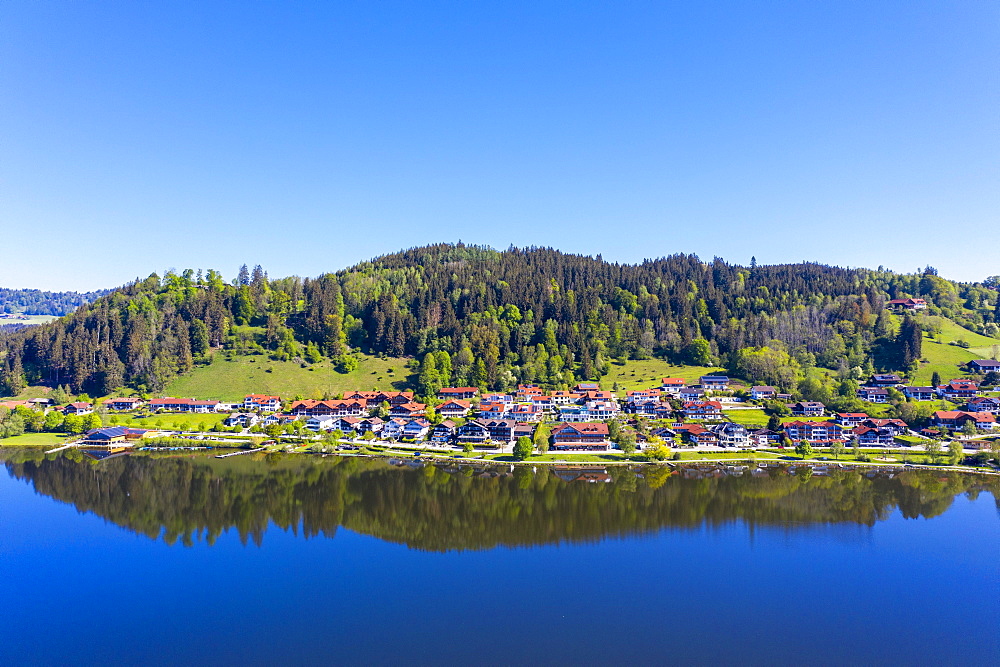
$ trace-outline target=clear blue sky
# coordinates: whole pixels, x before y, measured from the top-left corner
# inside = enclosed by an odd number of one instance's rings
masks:
[[[273,275],[313,275],[411,245],[453,240],[492,245],[546,245],[627,262],[679,252],[766,263],[808,261],[909,270],[931,263],[946,276],[970,281],[1000,272],[1000,5],[994,2],[538,2],[31,2],[7,0],[0,5],[0,222],[3,234],[0,286],[78,289],[112,286],[167,268],[216,268],[231,278],[240,264],[261,264]]]

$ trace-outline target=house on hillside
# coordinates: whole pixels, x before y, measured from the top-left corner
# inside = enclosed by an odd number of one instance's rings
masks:
[[[808,401],[801,401],[788,406],[791,410],[793,415],[800,416],[822,416],[825,411],[825,406],[822,402]]]
[[[438,391],[437,396],[439,399],[446,400],[450,399],[467,400],[474,399],[478,394],[478,388],[474,387],[446,387]]]
[[[905,298],[903,299],[895,299],[891,300],[887,303],[887,307],[892,309],[914,311],[923,310],[927,308],[926,300],[917,298]]]
[[[1000,415],[1000,398],[994,397],[976,397],[969,400],[966,406],[966,411],[971,412],[988,412],[996,415]]]
[[[723,416],[720,402],[714,401],[693,401],[683,403],[683,411],[685,418],[690,419],[715,420],[721,420]]]
[[[858,398],[864,401],[883,404],[888,402],[889,393],[888,389],[873,387],[861,387],[857,390],[856,394]]]
[[[865,420],[869,419],[869,415],[865,413],[837,413],[834,419],[834,421],[845,429],[853,429],[861,424]]]
[[[730,384],[730,380],[727,376],[719,375],[708,375],[704,376],[701,376],[699,382],[702,388],[708,390],[716,390],[723,391],[728,389]]]
[[[1000,372],[1000,361],[989,359],[983,359],[979,360],[974,360],[967,363],[967,367],[971,373],[984,374],[991,372]]]
[[[390,417],[397,418],[413,418],[424,415],[426,410],[426,405],[418,402],[405,402],[391,407],[389,411]]]
[[[776,387],[770,386],[752,386],[750,392],[751,400],[761,401],[762,400],[771,400],[775,398],[778,392]]]
[[[937,396],[935,388],[930,386],[907,386],[903,388],[903,392],[906,397],[913,401],[928,401],[935,400]]]
[[[897,374],[891,373],[884,374],[875,374],[871,376],[865,384],[865,386],[870,387],[882,388],[897,387],[904,384],[904,379]]]
[[[63,407],[62,410],[66,415],[80,415],[80,416],[89,414],[93,412],[93,405],[88,402],[73,402]]]
[[[144,401],[136,397],[121,397],[108,399],[104,403],[110,410],[117,411],[129,411],[137,409],[144,404]]]
[[[436,409],[439,415],[443,417],[462,417],[469,413],[472,404],[467,400],[459,399],[449,399],[439,405]]]
[[[970,399],[976,396],[979,390],[978,383],[968,380],[960,380],[956,379],[938,387],[938,394],[949,400],[956,401],[960,401],[964,399]]]

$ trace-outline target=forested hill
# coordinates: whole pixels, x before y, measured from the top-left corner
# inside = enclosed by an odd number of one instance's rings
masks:
[[[61,316],[71,312],[80,306],[92,302],[102,296],[108,294],[111,290],[103,290],[83,293],[75,292],[53,292],[31,289],[18,289],[0,288],[0,313],[18,313],[28,315],[46,315]]]
[[[884,307],[889,299],[914,296],[927,299],[930,313],[945,315],[974,330],[996,333],[997,292],[981,284],[958,284],[939,277],[933,269],[911,275],[809,264],[743,267],[682,254],[628,266],[544,248],[511,249],[501,252],[482,247],[444,244],[406,250],[313,279],[269,279],[262,269],[245,270],[230,284],[214,271],[156,276],[125,286],[53,323],[6,335],[1,341],[4,390],[10,393],[27,383],[67,384],[71,389],[102,395],[126,385],[156,392],[175,374],[187,371],[221,347],[235,354],[267,354],[280,359],[299,358],[304,365],[330,356],[344,369],[354,366],[353,352],[424,357],[434,351],[433,376],[449,384],[504,388],[521,381],[557,386],[604,375],[614,359],[659,357],[696,364],[720,363],[751,379],[789,386],[805,368],[906,370],[920,355],[920,330],[916,320],[891,316]]]

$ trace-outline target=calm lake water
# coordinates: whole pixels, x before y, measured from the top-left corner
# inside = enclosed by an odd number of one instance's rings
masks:
[[[351,458],[293,456],[160,458],[132,455],[96,462],[75,452],[54,458],[23,450],[0,450],[0,566],[6,579],[0,591],[0,657],[4,664],[207,664],[393,663],[996,664],[1000,661],[1000,523],[998,478],[913,471],[865,476],[855,472],[807,473],[780,468],[737,471],[711,467],[671,474],[666,469],[493,469],[418,467]]]

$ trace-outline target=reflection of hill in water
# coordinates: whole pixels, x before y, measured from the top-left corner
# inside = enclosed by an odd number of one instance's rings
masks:
[[[659,530],[666,527],[696,527],[740,520],[757,527],[779,526],[788,531],[815,524],[872,525],[897,508],[908,518],[941,514],[959,493],[989,488],[999,497],[996,478],[922,471],[867,477],[855,471],[834,471],[825,476],[791,475],[779,467],[736,476],[712,467],[672,474],[668,468],[604,469],[497,468],[393,466],[386,462],[353,458],[292,456],[238,457],[222,461],[207,457],[163,458],[135,455],[98,462],[84,460],[78,452],[52,459],[33,452],[16,451],[5,454],[7,468],[14,477],[29,481],[37,491],[149,537],[189,543],[201,537],[211,543],[219,534],[234,527],[242,537],[259,543],[270,524],[308,536],[333,535],[338,527],[427,550],[457,550],[595,540]]]

